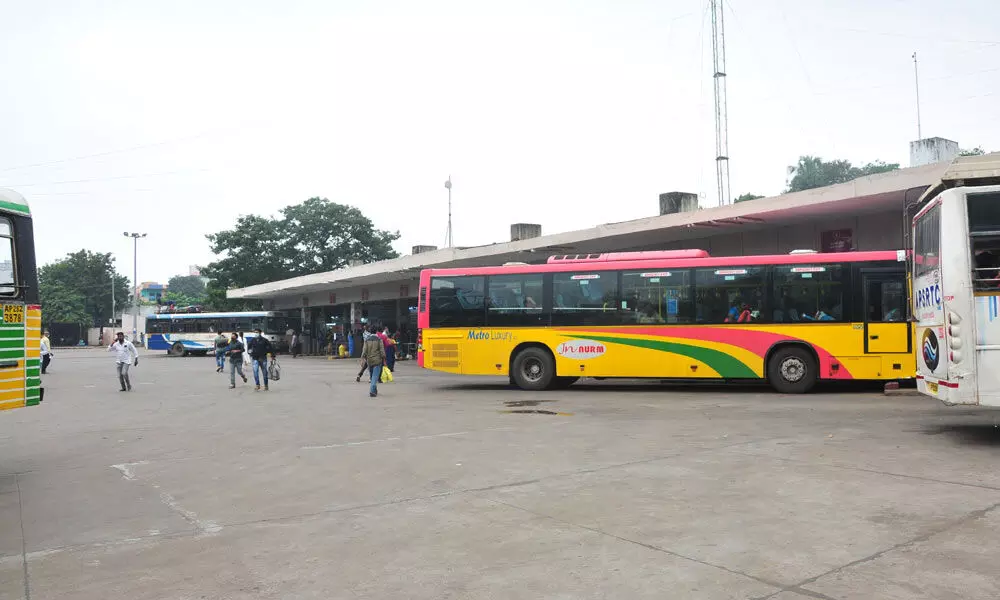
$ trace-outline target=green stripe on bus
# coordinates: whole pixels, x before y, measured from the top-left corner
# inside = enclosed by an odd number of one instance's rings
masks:
[[[594,340],[655,350],[687,356],[706,364],[718,373],[722,378],[758,378],[757,374],[748,366],[733,356],[714,349],[665,341],[634,338],[625,338],[591,335],[584,336],[572,336],[581,339]]]
[[[41,383],[40,377],[28,377],[26,380],[26,387],[39,387]]]
[[[23,358],[25,354],[23,347],[19,349],[0,349],[0,359],[4,359]]]
[[[28,367],[40,367],[40,359],[38,358],[30,358],[26,359],[25,364]]]
[[[24,331],[23,327],[19,327],[13,328],[0,329],[0,339],[5,338],[24,338]]]
[[[12,211],[21,213],[26,215],[30,215],[30,211],[29,206],[7,201],[0,200],[0,208]]]
[[[29,368],[31,367],[25,369],[25,373],[26,377],[40,377],[40,367]]]
[[[0,335],[0,349],[14,348],[18,348],[23,349],[25,344],[23,339],[15,340],[8,339],[4,339]]]

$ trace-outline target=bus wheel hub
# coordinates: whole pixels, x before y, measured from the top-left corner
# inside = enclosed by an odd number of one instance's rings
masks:
[[[536,380],[540,378],[542,369],[540,364],[536,361],[532,360],[525,363],[524,372],[526,377],[531,380]]]
[[[799,381],[805,375],[805,366],[802,361],[797,358],[790,358],[781,363],[781,372],[782,376],[786,381],[793,382]]]

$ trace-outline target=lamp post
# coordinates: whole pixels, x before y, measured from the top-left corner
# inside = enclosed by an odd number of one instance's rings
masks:
[[[451,195],[452,183],[449,176],[444,186],[448,191],[448,217],[446,241],[446,247],[453,247],[452,213],[452,206]]]
[[[137,245],[138,239],[147,237],[146,233],[123,232],[125,237],[132,237],[134,244],[134,272],[133,283],[135,287],[135,291],[133,311],[133,326],[132,341],[138,339],[137,326],[139,308],[139,288],[137,278]]]

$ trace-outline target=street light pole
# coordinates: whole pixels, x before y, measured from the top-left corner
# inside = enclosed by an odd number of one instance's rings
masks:
[[[125,237],[132,237],[134,244],[134,272],[133,283],[135,288],[133,303],[133,327],[132,338],[133,342],[138,339],[137,326],[139,307],[139,288],[137,278],[137,245],[138,239],[147,237],[146,233],[123,232]]]
[[[452,183],[449,176],[445,183],[445,187],[448,191],[448,219],[446,241],[446,247],[453,247],[452,211],[452,206],[451,195]]]

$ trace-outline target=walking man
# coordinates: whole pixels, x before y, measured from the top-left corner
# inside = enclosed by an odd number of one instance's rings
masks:
[[[45,330],[40,340],[41,368],[41,374],[46,374],[47,367],[50,363],[52,355],[51,348],[51,344],[49,338],[49,334],[48,330]]]
[[[243,356],[245,349],[244,345],[237,332],[233,332],[229,343],[224,352],[230,356],[230,384],[229,389],[235,389],[236,374],[238,372],[244,383],[247,383],[247,378],[243,371]]]
[[[370,397],[377,397],[378,392],[377,385],[380,380],[383,365],[386,355],[384,345],[382,341],[377,335],[377,328],[372,326],[370,332],[372,334],[364,343],[362,351],[362,359],[368,366],[370,377]]]
[[[214,340],[216,361],[217,367],[216,372],[223,373],[225,366],[225,351],[228,344],[228,340],[222,331],[220,331]]]
[[[292,336],[290,346],[290,351],[293,358],[296,358],[299,353],[299,336],[298,331],[295,331]]]
[[[130,365],[138,366],[138,353],[133,344],[125,339],[123,332],[118,332],[116,341],[111,344],[108,349],[109,352],[115,353],[117,373],[121,387],[120,392],[132,391],[132,388],[128,373]]]
[[[262,329],[255,329],[256,336],[249,341],[249,351],[252,362],[252,366],[255,383],[255,391],[260,391],[260,376],[258,370],[263,371],[264,391],[268,391],[268,354],[273,352],[270,341],[262,334]]]
[[[368,365],[365,360],[363,354],[360,360],[360,367],[356,377],[356,382],[360,382],[362,376],[365,372],[369,370]],[[371,335],[367,329],[362,330],[363,341],[367,341]]]

